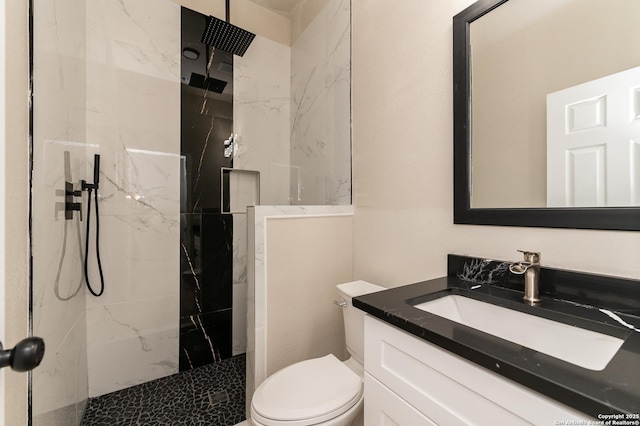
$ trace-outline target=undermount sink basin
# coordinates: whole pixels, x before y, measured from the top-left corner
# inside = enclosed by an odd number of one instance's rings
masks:
[[[603,370],[624,342],[622,339],[543,318],[458,295],[448,295],[438,299],[415,305],[419,309],[486,333],[587,369],[598,371]]]

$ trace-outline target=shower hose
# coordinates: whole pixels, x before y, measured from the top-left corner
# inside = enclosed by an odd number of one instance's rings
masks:
[[[88,194],[87,204],[86,237],[84,265],[84,270],[85,278],[88,290],[93,296],[97,297],[101,296],[104,291],[104,278],[101,263],[99,248],[99,211],[98,194],[97,187],[94,193],[95,201],[96,230],[95,234],[97,263],[100,277],[100,288],[99,292],[94,291],[89,281],[88,268],[88,258],[90,235],[91,207],[91,194],[94,188],[90,186],[87,188]]]

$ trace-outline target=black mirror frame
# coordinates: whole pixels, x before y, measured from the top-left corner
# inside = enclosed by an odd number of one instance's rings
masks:
[[[640,231],[640,207],[569,208],[471,208],[471,96],[470,37],[470,23],[509,0],[479,0],[453,17],[453,49],[454,151],[454,224],[464,224],[585,229]]]

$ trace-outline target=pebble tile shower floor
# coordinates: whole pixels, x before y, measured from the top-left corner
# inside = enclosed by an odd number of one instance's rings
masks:
[[[89,400],[81,426],[113,426],[208,425],[232,426],[245,420],[245,355],[240,355],[232,358],[125,389],[95,398]]]

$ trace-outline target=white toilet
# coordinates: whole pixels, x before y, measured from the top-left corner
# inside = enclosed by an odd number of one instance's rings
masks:
[[[364,343],[364,313],[353,306],[350,300],[354,297],[386,289],[361,280],[337,285],[343,308],[347,349],[351,357],[342,363],[332,354],[319,358],[306,360],[286,367],[269,377],[256,389],[251,402],[251,416],[253,424],[257,426],[305,426],[309,425],[348,426],[363,408]]]

